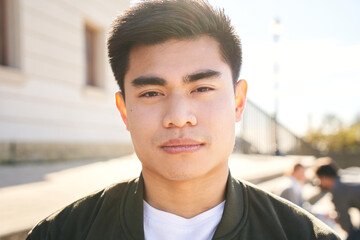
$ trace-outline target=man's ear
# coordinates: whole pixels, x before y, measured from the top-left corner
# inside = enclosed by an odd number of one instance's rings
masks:
[[[120,113],[127,130],[128,130],[127,113],[126,109],[125,102],[123,94],[119,91],[115,93],[115,97],[116,103],[117,108]]]
[[[240,121],[245,107],[247,92],[247,88],[248,86],[246,80],[242,79],[237,82],[235,87],[235,91],[236,115],[235,114],[236,118],[235,117],[236,122],[238,122]]]

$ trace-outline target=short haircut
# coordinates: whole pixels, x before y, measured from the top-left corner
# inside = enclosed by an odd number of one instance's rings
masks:
[[[323,165],[320,165],[316,170],[316,175],[319,177],[326,176],[324,177],[336,178],[338,176],[337,172],[337,168],[332,164],[327,164]]]
[[[213,37],[219,44],[220,51],[224,61],[230,66],[232,72],[233,84],[237,82],[241,68],[242,54],[240,40],[230,22],[229,18],[225,15],[223,10],[215,9],[205,0],[154,0],[150,1],[143,1],[128,10],[114,21],[108,40],[108,54],[113,73],[122,93],[125,94],[124,83],[124,78],[129,66],[129,54],[132,48],[137,45],[152,45],[162,43],[171,39],[178,39],[182,40],[191,39],[195,39],[203,35]]]
[[[302,169],[306,168],[300,163],[296,163],[293,167],[293,171],[291,172],[295,172],[301,169]]]
[[[287,169],[284,173],[285,176],[290,176],[294,174],[296,172],[302,168],[304,168],[305,170],[305,168],[300,162],[296,162],[296,163]]]

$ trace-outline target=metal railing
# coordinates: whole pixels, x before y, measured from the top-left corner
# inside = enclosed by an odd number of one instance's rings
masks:
[[[315,149],[284,126],[274,121],[274,118],[254,104],[254,103],[248,100],[242,121],[240,122],[236,140],[235,151],[246,153],[268,154],[272,155],[276,154],[287,155],[311,155],[318,156],[320,155],[319,151]]]

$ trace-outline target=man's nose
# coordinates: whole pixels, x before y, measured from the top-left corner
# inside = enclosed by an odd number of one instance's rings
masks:
[[[180,94],[173,94],[168,100],[165,111],[163,122],[164,127],[168,128],[173,127],[177,127],[179,128],[187,126],[193,126],[197,124],[197,120],[194,111],[193,107],[191,104],[191,100],[186,97],[187,96],[183,96]]]

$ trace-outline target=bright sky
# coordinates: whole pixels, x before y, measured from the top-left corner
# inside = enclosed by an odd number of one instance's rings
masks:
[[[249,98],[268,113],[274,113],[274,76],[273,72],[274,54],[273,36],[270,30],[270,25],[274,18],[279,18],[283,27],[278,46],[279,55],[278,96],[278,118],[281,123],[300,136],[305,134],[310,122],[313,127],[317,127],[323,116],[330,113],[336,115],[346,123],[354,121],[355,117],[360,115],[360,0],[274,0],[270,1],[264,0],[247,1],[243,0],[209,0],[213,5],[223,7],[231,20],[242,40],[243,52],[243,64],[241,72],[241,78],[245,78],[249,84]]]
[[[243,51],[243,64],[240,77],[246,79],[249,85],[248,92],[249,98],[265,111],[272,114],[274,110],[274,78],[273,69],[275,50],[274,52],[273,36],[270,30],[271,22],[276,18],[280,19],[283,29],[277,49],[279,66],[278,83],[278,118],[281,123],[300,136],[305,135],[310,122],[313,127],[317,127],[325,114],[336,114],[344,123],[351,123],[360,112],[360,0],[214,0],[208,0],[214,6],[224,8],[227,15],[229,15],[242,41]]]

